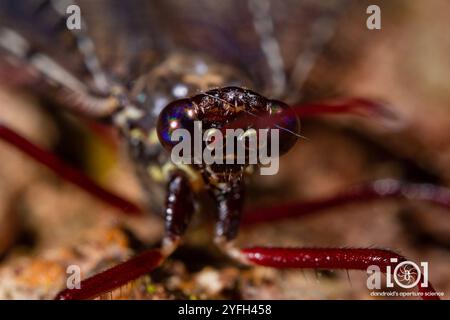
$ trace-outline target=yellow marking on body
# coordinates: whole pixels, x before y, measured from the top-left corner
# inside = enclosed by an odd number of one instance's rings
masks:
[[[129,134],[130,134],[130,137],[134,138],[132,139],[137,139],[142,140],[144,138],[144,134],[141,129],[136,128],[134,129],[132,129]]]
[[[166,181],[167,181],[172,171],[173,171],[177,168],[176,167],[172,162],[167,162],[167,163],[163,165],[161,170],[162,174]]]
[[[155,129],[153,129],[148,135],[148,139],[149,143],[153,145],[158,144],[159,144],[159,139],[157,134],[157,130]]]
[[[239,105],[235,104],[234,107],[235,112],[242,112],[246,110],[246,106],[244,105]]]
[[[186,174],[192,187],[193,191],[197,192],[203,189],[204,185],[204,182],[202,177],[200,173],[192,168],[190,165],[181,164],[177,164],[176,167],[182,171]],[[173,166],[175,166],[171,163],[169,163]]]
[[[109,107],[107,108],[111,108],[111,110],[113,110],[121,105],[120,104],[119,100],[116,97],[112,96],[108,98],[107,98],[105,102],[105,104]]]
[[[151,178],[157,182],[164,182],[165,178],[163,172],[160,167],[155,165],[152,165],[147,168],[147,171]]]
[[[126,125],[129,120],[137,120],[144,116],[144,113],[140,110],[132,106],[127,106],[127,107],[120,111],[115,115],[113,120],[115,124],[122,128]]]
[[[185,173],[189,180],[191,186],[194,192],[198,192],[202,190],[204,186],[204,182],[202,177],[200,173],[193,169],[191,166],[182,164],[178,165],[174,165],[172,162],[168,162],[161,167],[156,165],[152,165],[147,168],[148,173],[155,181],[163,183],[168,181],[171,173],[172,172],[177,169]]]
[[[254,165],[250,165],[245,168],[245,173],[248,175],[252,175],[255,171],[255,167]]]

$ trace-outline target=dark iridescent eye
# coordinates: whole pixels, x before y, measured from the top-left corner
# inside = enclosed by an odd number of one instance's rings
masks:
[[[285,153],[291,149],[297,141],[298,137],[297,135],[300,133],[300,123],[298,117],[294,113],[290,106],[282,102],[275,100],[271,100],[269,103],[270,112],[274,119],[274,121],[271,126],[271,127],[275,129],[279,129],[279,154],[281,155]]]
[[[159,116],[157,127],[157,131],[159,139],[161,143],[166,149],[170,150],[180,141],[171,141],[171,136],[173,132],[177,129],[187,129],[192,135],[194,127],[195,115],[192,102],[188,99],[184,99],[175,101],[167,105],[161,112]]]

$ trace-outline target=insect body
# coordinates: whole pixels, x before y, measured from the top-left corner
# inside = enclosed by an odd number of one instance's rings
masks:
[[[172,191],[179,194],[178,198],[185,197],[184,202],[193,202],[187,205],[192,211],[194,207],[192,193],[207,187],[211,193],[219,208],[219,221],[217,227],[217,241],[230,241],[236,237],[243,206],[244,174],[249,168],[247,164],[221,164],[207,165],[201,162],[193,165],[173,165],[168,155],[175,143],[171,139],[172,131],[182,128],[192,133],[194,121],[201,121],[205,130],[219,130],[239,119],[243,115],[251,117],[245,121],[244,134],[249,129],[258,128],[259,118],[269,118],[289,109],[283,102],[267,99],[252,91],[229,85],[239,84],[238,73],[229,67],[196,57],[190,58],[178,55],[171,57],[147,76],[137,82],[137,88],[132,88],[136,93],[135,104],[121,107],[113,116],[113,122],[120,128],[129,144],[131,153],[141,168],[145,186],[154,195],[160,189],[159,197],[152,196],[154,204],[159,202],[159,206],[153,208],[161,210],[164,203],[166,216],[177,221],[177,217],[170,217],[176,209],[170,207],[172,200],[161,201],[166,199],[165,187],[174,178],[176,182],[185,179],[184,184],[176,184],[181,189]],[[288,131],[281,134],[281,152],[286,153],[295,142],[299,127],[297,117],[280,117],[272,126]],[[186,227],[187,219],[181,219],[182,225],[172,225],[168,222],[169,234],[178,237]],[[173,84],[171,88],[157,88],[160,84],[169,83]],[[188,94],[204,91],[190,98],[185,98]],[[190,216],[192,212],[182,213]],[[167,104],[171,99],[176,101]],[[184,205],[183,210],[188,211]]]
[[[234,2],[233,12],[246,12],[245,19],[240,20],[244,27],[253,26],[259,47],[255,54],[254,47],[243,50],[242,46],[236,45],[236,50],[244,57],[240,64],[230,58],[237,52],[230,52],[225,60],[219,51],[216,58],[212,53],[218,46],[213,48],[212,43],[223,38],[238,41],[225,30],[218,32],[214,38],[206,36],[198,43],[192,38],[191,50],[165,50],[170,44],[162,44],[157,58],[150,57],[135,77],[126,81],[120,72],[114,76],[102,70],[91,39],[85,30],[73,34],[61,29],[61,14],[55,16],[55,7],[50,0],[29,6],[33,19],[44,21],[55,37],[62,36],[76,48],[79,63],[67,68],[36,48],[33,43],[12,23],[0,27],[0,47],[4,61],[40,79],[40,83],[31,83],[46,93],[54,93],[54,97],[73,111],[105,121],[118,128],[128,147],[148,196],[152,211],[161,213],[165,220],[165,235],[160,248],[146,251],[121,264],[83,281],[80,289],[65,289],[56,297],[62,299],[78,299],[91,298],[112,290],[156,268],[176,249],[198,205],[195,194],[206,189],[216,204],[217,214],[214,242],[228,255],[244,264],[256,264],[279,268],[350,269],[364,270],[375,262],[384,272],[390,266],[406,259],[390,251],[374,249],[238,248],[235,243],[243,207],[246,175],[252,172],[253,166],[246,162],[230,164],[226,162],[210,164],[201,161],[190,164],[176,164],[171,161],[170,153],[174,146],[171,135],[175,129],[184,129],[192,133],[194,121],[201,121],[204,130],[221,131],[236,125],[246,135],[253,134],[251,129],[280,130],[279,143],[280,154],[286,153],[296,142],[299,132],[298,115],[335,112],[350,112],[361,107],[378,112],[380,105],[359,99],[341,103],[332,108],[324,103],[308,108],[292,108],[277,99],[283,95],[287,84],[279,42],[274,35],[274,26],[269,1],[249,1],[245,8]],[[349,201],[381,198],[389,196],[418,198],[449,208],[450,200],[448,190],[431,186],[424,189],[419,186],[399,183],[395,181],[381,181],[361,188],[321,203],[322,208]],[[8,0],[0,12],[5,21],[23,10]],[[192,20],[187,13],[188,26],[196,30],[195,34],[201,37],[204,25],[200,16]],[[296,64],[297,59],[291,57],[285,61],[294,69],[294,73],[302,74],[304,64]],[[256,67],[264,64],[265,68],[242,67],[254,58]],[[261,81],[256,75],[261,72],[269,75],[269,81]],[[419,286],[421,292],[434,292],[432,286]],[[280,207],[275,213],[299,209]],[[155,7],[165,8],[165,3],[154,2]],[[123,68],[130,71],[135,69],[131,63]],[[170,23],[168,30],[183,24]],[[131,43],[141,52],[139,41]],[[212,19],[208,31],[215,29]],[[254,92],[255,88],[260,90],[266,97]],[[225,158],[235,158],[234,154],[226,154]],[[224,45],[222,51],[227,51],[231,46]],[[134,54],[135,62],[140,62],[138,55]],[[242,38],[241,30],[233,30]],[[327,40],[322,33],[320,39]]]
[[[231,68],[214,62],[208,58],[186,54],[173,54],[155,68],[139,78],[131,91],[133,104],[122,106],[113,117],[113,122],[121,131],[128,142],[131,154],[138,164],[145,188],[152,192],[151,205],[157,212],[163,211],[165,195],[165,187],[168,175],[174,168],[170,161],[169,153],[165,151],[158,137],[157,127],[160,114],[164,107],[172,101],[183,99],[196,93],[222,86],[243,84],[238,71]],[[196,191],[203,186],[202,179],[195,170],[187,166],[181,168],[190,179],[192,185]],[[172,112],[174,114],[165,114],[166,120],[174,119],[182,123],[187,114]],[[183,111],[193,110],[193,105]],[[188,122],[194,119],[187,119]]]

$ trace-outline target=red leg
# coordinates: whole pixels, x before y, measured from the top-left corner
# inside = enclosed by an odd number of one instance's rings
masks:
[[[363,98],[345,98],[334,101],[325,101],[321,102],[296,105],[292,107],[293,113],[301,118],[327,114],[352,114],[372,116],[380,116],[384,118],[395,120],[396,116],[388,107],[385,103],[383,103]]]
[[[409,183],[391,179],[383,179],[360,185],[355,186],[346,191],[330,197],[322,199],[281,205],[266,208],[265,207],[248,210],[243,216],[242,223],[248,225],[276,220],[285,218],[303,216],[303,215],[347,204],[387,199],[400,199],[425,201],[446,209],[450,209],[450,189],[443,187],[430,184]]]
[[[399,121],[398,117],[388,104],[363,98],[341,98],[335,100],[314,102],[296,105],[294,105],[280,113],[276,114],[272,114],[266,118],[262,117],[259,117],[259,125],[268,127],[276,125],[286,117],[297,117],[301,119],[317,116],[326,115],[356,115],[382,119],[388,121]],[[239,128],[248,124],[248,117],[247,113],[245,116],[239,117],[222,128],[223,134],[225,134],[225,130]],[[255,115],[250,116],[255,117]]]
[[[145,274],[150,272],[159,266],[164,260],[164,254],[158,249],[146,251],[136,256],[125,262],[105,271],[85,280],[80,283],[81,287],[80,289],[67,289],[59,293],[55,298],[58,300],[84,300],[93,298],[107,292],[110,292]]]
[[[229,200],[220,203],[219,212],[223,213],[219,215],[215,235],[215,243],[229,256],[245,264],[256,264],[270,267],[283,268],[341,269],[348,269],[365,270],[372,265],[378,266],[381,272],[387,272],[389,266],[393,272],[398,264],[407,260],[401,256],[388,250],[370,249],[333,249],[267,248],[259,247],[240,249],[235,246],[233,241],[236,235],[239,215],[234,213],[241,208],[240,202],[230,193],[225,199]],[[370,197],[390,194],[395,195],[401,192],[407,197],[413,196],[428,200],[432,199],[436,203],[449,207],[450,201],[447,192],[440,196],[435,193],[430,193],[428,188],[423,188],[423,185],[399,185],[397,181],[387,180],[375,182],[368,190],[360,187],[356,193],[356,198],[360,199],[362,194]],[[424,299],[438,299],[437,295],[426,295],[436,293],[430,284],[421,285],[419,280],[418,288]],[[347,202],[351,197],[352,193],[348,193],[344,198]],[[231,232],[224,233],[222,226],[227,225],[226,230]],[[277,211],[269,210],[269,214],[273,215]],[[337,203],[342,203],[341,198]],[[360,192],[366,190],[365,194]]]
[[[287,116],[292,118],[296,117],[303,119],[310,117],[315,117],[325,115],[354,115],[366,117],[380,121],[387,126],[395,125],[395,127],[401,125],[399,117],[389,105],[380,101],[378,101],[355,97],[356,98],[340,98],[335,100],[315,102],[295,105],[281,113],[277,115],[271,115],[267,122],[275,124],[279,122],[282,118]]]
[[[90,178],[83,173],[66,164],[60,160],[50,152],[43,149],[24,138],[6,126],[0,123],[0,139],[17,148],[40,163],[44,165],[58,175],[78,186],[90,194],[104,202],[114,207],[118,208],[123,212],[129,214],[142,214],[142,209],[129,201],[109,191],[100,186]]]
[[[85,280],[81,281],[79,289],[65,289],[58,294],[55,299],[67,300],[90,299],[105,293],[110,292],[126,284],[131,281],[152,271],[160,265],[177,247],[186,229],[194,210],[193,194],[188,180],[183,173],[174,173],[169,181],[166,200],[165,221],[165,236],[163,239],[161,249],[148,250],[126,261],[92,277]]]
[[[274,248],[254,247],[242,249],[241,252],[245,259],[253,264],[277,268],[302,268],[317,269],[339,269],[366,270],[369,266],[374,265],[378,266],[382,272],[386,273],[388,265],[394,271],[396,265],[406,260],[405,258],[393,252],[387,250],[373,249],[324,249],[316,248],[312,249],[304,248]],[[422,299],[439,299],[430,283],[423,285],[421,279],[418,285],[418,291],[423,294]],[[397,259],[393,261],[390,259]],[[432,295],[426,295],[427,293]]]

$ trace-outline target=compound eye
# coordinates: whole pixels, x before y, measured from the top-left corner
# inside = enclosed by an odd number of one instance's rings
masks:
[[[271,100],[268,105],[270,113],[274,120],[271,126],[274,129],[279,129],[279,153],[280,155],[284,154],[290,150],[295,144],[298,138],[300,131],[300,123],[298,118],[293,111],[291,107],[284,103],[280,101],[275,100]]]
[[[175,130],[180,129],[186,129],[192,137],[194,129],[195,114],[192,102],[188,99],[184,99],[175,101],[167,105],[160,113],[157,126],[157,131],[160,142],[169,152],[179,141],[172,141],[171,137]]]

